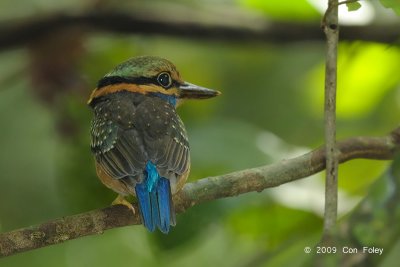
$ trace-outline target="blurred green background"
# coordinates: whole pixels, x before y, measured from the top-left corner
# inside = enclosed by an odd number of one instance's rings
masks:
[[[323,96],[325,43],[319,41],[284,43],[215,41],[158,36],[118,34],[107,32],[89,32],[82,28],[74,28],[52,33],[27,45],[3,49],[0,54],[0,231],[4,232],[53,219],[107,206],[115,198],[115,194],[100,184],[96,177],[89,145],[89,130],[91,111],[86,104],[88,96],[100,78],[117,64],[135,55],[156,55],[167,58],[176,64],[185,80],[222,91],[222,96],[211,100],[185,103],[179,110],[190,137],[192,161],[191,181],[201,178],[258,166],[299,155],[323,144]],[[178,224],[168,236],[157,233],[150,234],[143,227],[133,226],[110,230],[101,235],[86,237],[49,247],[1,259],[0,266],[121,266],[302,266],[308,259],[302,248],[318,243],[322,228],[324,182],[322,173],[307,179],[257,193],[252,193],[199,205],[178,216]],[[397,44],[357,42],[340,42],[337,117],[337,137],[385,135],[397,126],[399,116],[400,50]],[[12,1],[0,1],[0,26],[5,27],[24,17],[37,18],[59,12],[76,13],[99,9],[129,12],[139,7],[173,10],[195,9],[201,13],[216,9],[231,14],[243,14],[281,21],[309,23],[319,27],[321,8],[318,1],[205,0],[201,1],[115,1],[67,1],[29,0]],[[390,162],[354,160],[339,167],[339,211],[341,216],[350,212],[367,193],[371,184],[389,168]],[[363,6],[358,12],[346,13],[345,23],[362,25],[400,22],[394,13],[373,1],[363,1]],[[390,266],[400,249],[399,244],[385,254],[381,266]]]

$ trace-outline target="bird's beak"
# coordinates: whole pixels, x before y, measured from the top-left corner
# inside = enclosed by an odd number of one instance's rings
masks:
[[[221,92],[203,87],[199,86],[186,82],[185,82],[179,86],[180,91],[179,98],[186,99],[204,99],[211,98],[217,96],[221,94]]]

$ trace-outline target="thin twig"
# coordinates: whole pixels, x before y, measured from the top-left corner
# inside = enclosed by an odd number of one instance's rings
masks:
[[[254,191],[260,192],[267,188],[274,187],[309,176],[325,169],[325,148],[322,147],[301,156],[260,167],[202,179],[195,182],[186,184],[181,192],[174,196],[175,211],[181,213],[193,206],[204,202],[226,197],[231,197]],[[113,206],[50,221],[37,225],[0,234],[0,258],[22,252],[64,242],[73,239],[89,235],[100,234],[109,229],[135,224],[140,224],[140,219],[138,213],[134,216],[131,211],[123,206]],[[341,163],[352,159],[361,158],[384,160],[392,159],[395,153],[400,147],[400,128],[396,128],[390,135],[382,137],[357,137],[338,142],[338,159]]]
[[[336,93],[337,71],[337,50],[339,30],[338,23],[338,0],[329,0],[326,14],[324,17],[325,21],[323,22],[324,30],[327,40],[326,64],[325,75],[325,104],[324,108],[325,114],[325,131],[326,153],[326,174],[325,197],[324,231],[324,238],[331,236],[337,220],[337,202],[338,184],[337,180],[338,176],[338,159],[336,149]]]

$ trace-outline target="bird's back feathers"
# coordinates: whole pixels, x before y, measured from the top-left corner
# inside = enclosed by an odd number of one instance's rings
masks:
[[[147,96],[123,91],[105,96],[102,100],[97,102],[94,108],[95,117],[93,121],[91,130],[92,138],[92,149],[98,162],[109,176],[119,180],[130,188],[129,192],[121,192],[125,194],[135,193],[139,201],[140,209],[144,224],[152,232],[157,226],[163,232],[168,232],[170,224],[175,225],[175,216],[172,208],[171,193],[176,191],[177,183],[183,184],[188,174],[190,161],[188,141],[184,127],[182,122],[176,113],[174,106],[157,96]]]

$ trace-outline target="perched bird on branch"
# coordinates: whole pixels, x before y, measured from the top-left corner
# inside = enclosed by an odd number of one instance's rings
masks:
[[[183,81],[175,66],[168,60],[151,56],[139,56],[131,59],[117,66],[100,80],[89,98],[88,103],[95,113],[91,126],[91,149],[95,157],[96,171],[102,183],[119,194],[112,204],[123,204],[135,212],[133,205],[126,200],[124,196],[133,195],[137,196],[141,217],[144,225],[148,230],[153,231],[157,228],[164,233],[168,233],[171,225],[175,225],[175,214],[171,197],[182,188],[189,174],[190,168],[189,144],[185,128],[180,118],[176,112],[176,108],[184,99],[204,99],[218,96],[220,92],[191,84]]]

